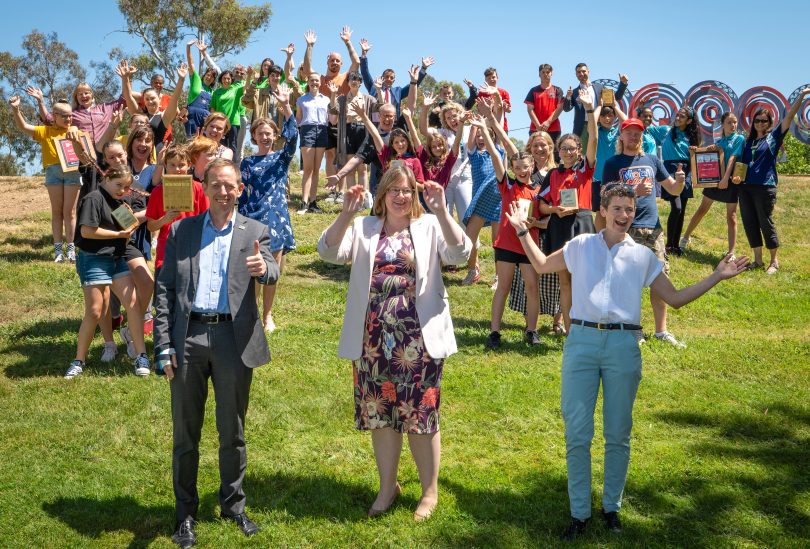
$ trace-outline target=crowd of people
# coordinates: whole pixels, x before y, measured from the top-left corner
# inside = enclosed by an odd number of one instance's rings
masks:
[[[553,83],[553,66],[541,63],[538,83],[523,100],[532,124],[523,150],[509,138],[510,93],[500,87],[497,68],[485,67],[481,87],[465,79],[470,98],[460,103],[449,83],[422,95],[418,90],[435,59],[427,55],[407,70],[407,84],[398,86],[394,68],[373,74],[368,64],[372,45],[363,38],[354,49],[350,27],[339,32],[351,63],[346,71],[340,52],[329,52],[323,73],[312,63],[317,34],[306,31],[304,60],[296,71],[293,43],[284,48],[283,67],[267,57],[258,64],[220,70],[202,40],[189,40],[173,94],[163,94],[164,76],[154,74],[149,88],[133,90],[135,67],[123,60],[115,67],[123,88],[119,99],[100,105],[88,84],[78,84],[72,98],[45,105],[41,90],[25,90],[38,102],[39,126],[25,121],[18,96],[9,101],[17,127],[39,143],[51,207],[55,262],[75,263],[85,303],[75,356],[64,376],[70,380],[82,374],[97,325],[104,339],[101,362],[114,361],[118,351],[113,335],[118,327],[138,377],[155,372],[171,379],[174,450],[173,465],[177,520],[174,541],[185,548],[194,544],[200,431],[209,376],[217,393],[217,427],[220,432],[221,512],[250,536],[259,529],[244,513],[244,423],[252,369],[270,360],[265,335],[274,331],[273,305],[286,254],[296,249],[291,210],[299,215],[323,214],[317,201],[324,158],[328,201],[340,205],[340,214],[322,233],[317,249],[324,261],[352,265],[338,355],[353,361],[356,428],[371,431],[381,488],[368,513],[372,518],[388,510],[400,492],[396,474],[405,433],[423,485],[414,520],[428,519],[438,502],[441,381],[444,360],[457,351],[442,270],[465,268],[464,287],[481,282],[480,232],[488,225],[492,233],[495,273],[487,349],[501,348],[501,323],[506,304],[525,315],[525,344],[539,346],[538,317],[549,314],[554,335],[564,338],[562,394],[572,519],[563,536],[569,540],[581,535],[590,516],[590,452],[596,396],[602,383],[605,415],[605,479],[602,514],[609,529],[620,531],[618,514],[627,471],[632,410],[641,369],[640,289],[650,287],[655,339],[679,348],[685,345],[667,330],[667,306],[679,307],[745,269],[763,267],[763,244],[770,252],[767,274],[777,273],[779,241],[772,216],[777,193],[776,160],[781,143],[809,89],[805,89],[777,125],[766,107],[755,111],[750,135],[741,134],[734,113],[724,113],[722,137],[713,144],[702,143],[694,110],[684,105],[669,126],[656,126],[649,106],[627,114],[618,106],[630,80],[622,73],[613,104],[602,104],[602,86],[592,82],[585,62],[574,67],[577,85],[564,91]],[[680,256],[714,201],[727,204],[728,246],[715,272],[699,283],[677,291],[668,279],[668,256]],[[717,187],[703,190],[702,203],[684,232],[686,204],[694,196],[689,155],[706,144],[724,152],[724,176]],[[193,208],[187,212],[164,208],[163,176],[192,175]],[[53,138],[71,140],[83,163],[78,171],[64,170]],[[735,257],[737,203],[754,260]],[[291,204],[290,168],[298,153],[302,171],[300,204]],[[563,134],[559,114],[574,110],[573,129]],[[664,229],[658,215],[658,197],[671,204]],[[154,331],[154,365],[148,356],[144,336]],[[172,136],[173,121],[182,121],[186,140]],[[81,136],[88,136],[97,154],[82,153]],[[125,226],[118,215],[123,207],[136,221]],[[744,178],[734,174],[737,163],[748,166]],[[248,137],[256,152],[244,156]],[[195,63],[195,47],[206,66]]]

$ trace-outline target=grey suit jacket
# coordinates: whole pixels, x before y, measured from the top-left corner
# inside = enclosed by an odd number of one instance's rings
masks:
[[[178,366],[182,365],[184,343],[186,338],[191,310],[195,299],[196,284],[199,272],[199,256],[204,213],[193,217],[186,218],[172,225],[166,245],[164,262],[159,274],[155,299],[157,312],[154,322],[154,348],[156,357],[164,350],[171,347],[177,351]],[[253,254],[254,241],[258,240],[268,270],[262,283],[275,284],[279,275],[279,269],[269,250],[269,234],[266,226],[235,212],[234,225],[228,265],[228,299],[234,327],[236,346],[245,365],[252,368],[266,364],[270,359],[269,350],[257,307],[254,285],[257,280],[250,276],[246,266],[246,258]]]

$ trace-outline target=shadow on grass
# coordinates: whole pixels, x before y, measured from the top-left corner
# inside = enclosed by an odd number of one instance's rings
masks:
[[[248,502],[250,507],[266,512],[277,510],[283,511],[296,518],[325,518],[341,521],[357,521],[366,520],[366,511],[376,497],[376,493],[365,485],[349,483],[322,475],[306,476],[277,473],[267,476],[256,476],[248,473],[245,481],[246,491],[249,491]],[[417,502],[401,496],[394,505],[406,505],[415,506]]]
[[[43,320],[30,325],[16,332],[9,333],[7,337],[8,344],[2,349],[3,353],[19,353],[23,358],[19,361],[5,368],[5,376],[13,379],[51,376],[62,377],[70,362],[75,357],[76,347],[76,339],[80,323],[78,319],[63,319]],[[85,373],[104,376],[130,376],[133,368],[123,345],[119,345],[119,353],[116,359],[109,363],[103,363],[99,360],[100,354],[99,346],[92,346],[87,358],[89,367],[85,367]]]
[[[307,262],[301,262],[294,267],[298,270],[312,272],[320,277],[329,279],[334,282],[349,282],[350,266],[341,265],[337,265],[325,262],[317,258]]]
[[[125,531],[131,532],[135,538],[127,545],[130,549],[146,547],[152,544],[157,537],[171,535],[174,527],[174,508],[170,506],[144,506],[130,496],[121,496],[116,498],[99,500],[86,497],[61,497],[51,502],[46,502],[42,505],[44,511],[65,524],[81,535],[98,540],[106,533]]]
[[[0,240],[0,248],[8,247],[10,250],[0,252],[0,259],[11,262],[18,262],[39,261],[52,259],[52,236],[49,234],[44,234],[38,237],[34,236],[26,236],[10,235]]]
[[[649,535],[664,535],[673,540],[688,534],[696,543],[711,535],[721,534],[724,527],[730,527],[729,512],[740,512],[759,517],[760,524],[750,524],[750,519],[741,520],[734,528],[745,526],[748,531],[741,533],[755,541],[762,535],[774,534],[776,539],[758,539],[766,546],[788,538],[798,546],[810,543],[810,519],[803,498],[810,488],[806,467],[810,460],[810,439],[803,433],[810,425],[810,414],[805,410],[783,403],[758,405],[759,412],[706,413],[683,411],[662,413],[657,416],[666,423],[680,427],[707,430],[716,435],[710,443],[694,443],[690,449],[703,460],[712,459],[728,465],[712,478],[685,478],[662,491],[661,487],[630,481],[626,492],[636,495],[636,505],[653,515],[665,517],[667,531],[661,532],[652,527]],[[677,507],[672,504],[673,496],[688,501],[689,505]]]
[[[678,260],[687,260],[691,263],[695,263],[707,265],[715,268],[722,258],[723,252],[711,253],[700,251],[692,247],[685,249],[681,258],[675,258]]]
[[[538,321],[538,333],[542,343],[536,347],[531,347],[524,342],[525,325],[510,322],[502,321],[501,326],[501,347],[499,351],[489,351],[484,349],[484,343],[490,332],[490,324],[488,319],[477,320],[464,317],[453,317],[454,332],[459,350],[474,352],[493,352],[497,353],[514,352],[527,357],[537,357],[544,356],[552,352],[560,352],[564,339],[553,335],[550,324],[543,322],[543,316]]]

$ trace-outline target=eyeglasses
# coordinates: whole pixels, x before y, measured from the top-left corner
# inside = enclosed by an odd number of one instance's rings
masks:
[[[570,153],[575,152],[578,150],[578,147],[572,147],[568,146],[570,147],[560,147],[560,152]]]
[[[412,197],[413,193],[413,189],[391,188],[387,189],[387,193],[390,197],[395,198],[400,195],[406,198]]]
[[[754,119],[754,123],[760,123],[764,124],[769,123],[771,122],[767,119]]]

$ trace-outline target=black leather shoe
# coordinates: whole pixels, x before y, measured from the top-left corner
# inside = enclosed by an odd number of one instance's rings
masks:
[[[565,541],[574,541],[578,538],[584,535],[587,525],[588,519],[584,520],[585,521],[572,518],[570,525],[566,529],[561,535],[561,539]]]
[[[220,516],[224,519],[232,521],[236,523],[245,536],[252,536],[259,532],[259,528],[244,512],[237,515],[227,515],[223,514]]]
[[[172,537],[172,541],[177,545],[184,549],[190,548],[196,544],[197,539],[194,530],[196,522],[190,515],[176,525],[176,529]]]
[[[603,508],[601,512],[607,529],[614,533],[622,533],[622,528],[621,523],[617,512],[606,512]]]

